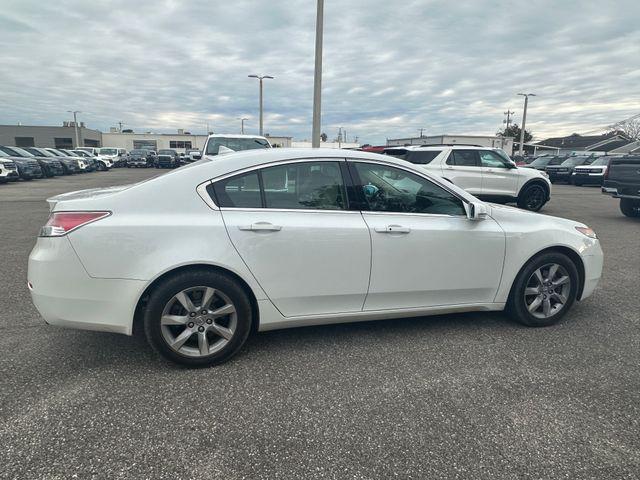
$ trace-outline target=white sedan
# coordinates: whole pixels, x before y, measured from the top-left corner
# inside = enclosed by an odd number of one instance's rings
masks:
[[[579,222],[483,203],[463,190],[407,162],[388,156],[344,150],[268,149],[236,153],[203,160],[138,184],[65,194],[49,199],[52,212],[29,258],[28,285],[36,307],[48,324],[129,334],[140,325],[152,346],[165,358],[191,366],[213,365],[229,359],[240,349],[250,332],[297,326],[475,311],[508,311],[514,319],[528,326],[554,325],[575,302],[592,294],[602,273],[603,255],[594,231]]]

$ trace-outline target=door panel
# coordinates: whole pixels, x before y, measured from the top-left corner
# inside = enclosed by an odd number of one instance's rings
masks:
[[[482,172],[479,163],[479,158],[476,150],[452,150],[447,160],[442,166],[442,175],[451,181],[456,185],[472,194],[480,194],[482,190]]]
[[[494,195],[515,196],[517,192],[519,174],[517,168],[508,168],[504,160],[496,154],[488,150],[480,150],[479,154],[481,161],[482,169],[482,194],[487,195]]]
[[[505,245],[504,233],[492,218],[471,222],[465,217],[418,215],[364,212],[363,216],[371,231],[372,241],[372,263],[371,280],[364,310],[376,310],[474,303],[492,303],[501,279]],[[387,226],[392,226],[400,232],[381,233]]]
[[[271,300],[284,316],[309,315],[361,311],[366,294],[369,280],[371,247],[368,228],[359,212],[334,212],[278,211],[266,209],[244,210],[223,209],[224,219],[230,239],[246,264]]]

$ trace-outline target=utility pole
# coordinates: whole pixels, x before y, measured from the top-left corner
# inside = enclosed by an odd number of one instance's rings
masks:
[[[419,131],[419,135],[421,139],[423,136],[423,132],[424,128],[420,128]]]
[[[505,130],[508,130],[511,122],[511,115],[512,115],[516,112],[508,110],[503,113],[507,116],[506,120],[503,120],[503,123],[507,124]]]
[[[313,110],[312,135],[312,148],[320,148],[321,122],[321,93],[322,71],[322,56],[323,34],[323,12],[324,0],[317,0],[316,34],[315,49],[315,62],[314,85]]]
[[[263,136],[263,79],[274,79],[274,77],[269,75],[257,75],[253,74],[247,76],[250,78],[255,78],[259,79],[259,135]]]
[[[526,94],[522,93],[518,93],[517,95],[525,97],[523,115],[521,128],[520,141],[519,155],[523,157],[524,145],[524,138],[526,122],[526,117],[528,104],[528,100],[529,96],[536,96],[535,94],[531,93]]]
[[[79,113],[83,113],[80,111],[67,111],[68,113],[72,113],[74,118],[75,135],[76,143],[76,148],[81,147],[80,142],[79,129],[78,131],[77,114]]]

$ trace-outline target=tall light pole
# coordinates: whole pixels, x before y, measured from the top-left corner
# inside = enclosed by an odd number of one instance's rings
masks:
[[[247,76],[250,78],[255,78],[259,79],[259,135],[263,136],[263,79],[274,79],[274,76],[264,75],[257,75],[253,74]]]
[[[528,100],[529,96],[537,96],[532,93],[524,94],[526,93],[518,93],[517,95],[525,97],[523,115],[522,121],[520,138],[519,155],[523,157],[524,145],[524,138],[526,122],[526,116],[527,112]]]
[[[79,139],[79,133],[77,119],[77,114],[83,112],[79,111],[67,111],[68,113],[72,113],[74,118],[75,135],[76,143],[76,148],[77,148],[81,147]]]
[[[321,122],[321,94],[322,72],[322,57],[323,35],[323,12],[324,0],[317,0],[316,36],[315,49],[315,62],[314,85],[313,115],[312,136],[312,147],[316,148],[320,148]]]
[[[241,134],[244,134],[244,122],[248,120],[248,118],[246,118],[242,117],[244,118],[239,118],[241,121]]]

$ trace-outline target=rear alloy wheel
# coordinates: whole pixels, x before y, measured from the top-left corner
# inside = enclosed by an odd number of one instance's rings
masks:
[[[620,209],[623,214],[628,217],[640,217],[640,200],[636,200],[624,198],[620,199]]]
[[[145,315],[145,332],[150,343],[163,357],[178,363],[189,366],[209,366],[221,363],[233,356],[243,345],[251,329],[252,311],[248,297],[242,288],[231,278],[215,272],[203,270],[182,273],[165,281],[151,293]]]
[[[547,200],[547,195],[546,190],[543,186],[536,184],[526,187],[520,194],[517,201],[518,207],[527,210],[537,212],[543,207]]]
[[[579,275],[576,268],[571,259],[561,253],[549,253],[538,256],[531,260],[519,274],[513,286],[509,301],[508,308],[517,321],[525,325],[535,327],[548,326],[557,323],[566,313],[576,299]]]

